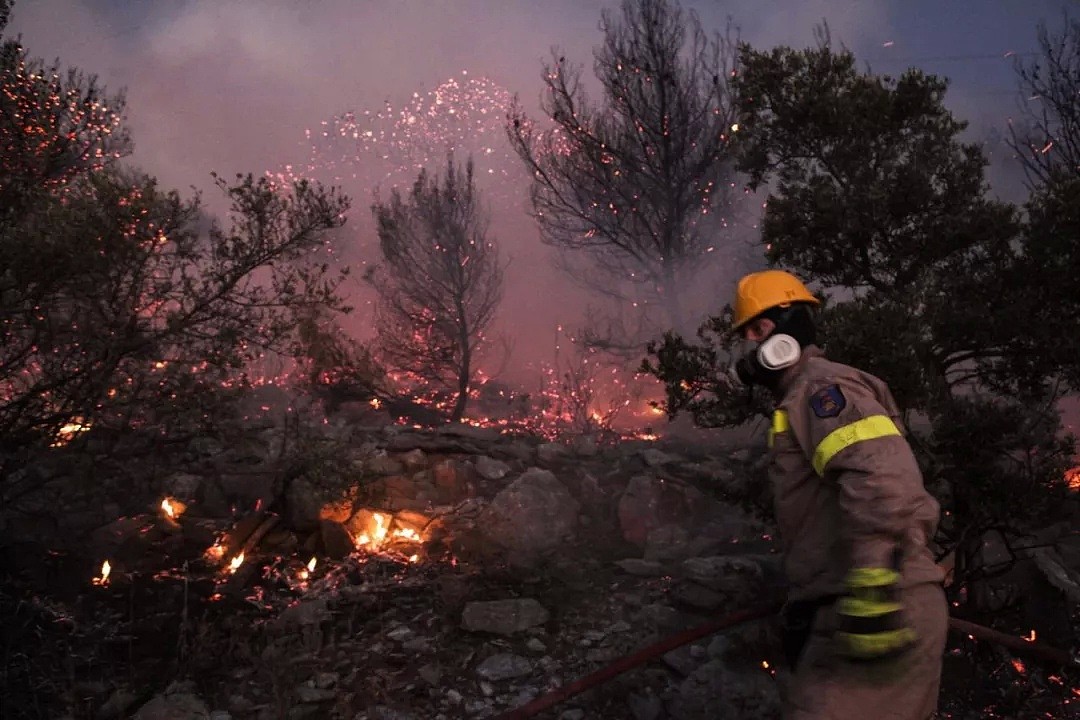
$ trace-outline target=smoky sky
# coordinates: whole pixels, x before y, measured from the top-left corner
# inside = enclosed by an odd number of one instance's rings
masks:
[[[492,211],[491,231],[510,260],[501,326],[513,338],[516,363],[524,366],[552,351],[559,325],[570,329],[580,322],[588,296],[556,272],[526,212],[527,188],[501,133],[502,101],[515,94],[533,111],[541,92],[541,67],[552,48],[590,70],[601,10],[617,3],[572,0],[16,0],[9,34],[19,33],[30,54],[94,73],[111,90],[126,89],[128,124],[136,145],[131,162],[159,179],[164,187],[208,189],[211,173],[304,171],[340,182],[355,202],[350,224],[357,249],[349,260],[369,262],[372,243],[369,208],[374,190],[407,181],[414,168],[438,157],[447,132],[476,157]],[[1059,26],[1068,8],[1075,18],[1080,8],[1070,0],[697,0],[683,5],[697,12],[707,30],[720,30],[730,16],[742,39],[761,49],[782,43],[802,48],[814,43],[814,26],[826,20],[834,42],[846,46],[873,71],[895,75],[912,65],[951,78],[948,107],[971,124],[969,136],[989,143],[993,192],[1012,197],[1019,177],[1002,140],[1019,104],[1013,62],[1034,57],[1037,23]],[[734,274],[728,271],[707,284],[701,306],[719,309],[731,293]],[[365,321],[363,292],[357,289],[358,309],[350,328],[362,335]],[[420,133],[407,115],[428,112],[433,119]],[[753,223],[748,223],[739,241],[753,242]],[[208,206],[217,211],[215,196],[207,191]],[[410,143],[427,144],[414,152],[402,142]],[[446,114],[453,103],[464,103],[456,113]],[[339,136],[319,140],[329,130]]]

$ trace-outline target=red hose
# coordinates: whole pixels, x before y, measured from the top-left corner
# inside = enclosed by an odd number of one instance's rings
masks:
[[[499,716],[495,720],[524,720],[640,665],[655,657],[698,639],[737,625],[770,616],[779,612],[781,605],[777,604],[738,612],[684,631],[641,649],[597,671]]]

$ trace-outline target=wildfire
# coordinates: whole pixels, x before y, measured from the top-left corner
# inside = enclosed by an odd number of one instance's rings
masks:
[[[1080,466],[1077,466],[1065,472],[1064,477],[1064,481],[1069,489],[1075,491],[1080,492]]]
[[[230,560],[228,568],[230,573],[235,573],[244,562],[245,554],[242,552]]]
[[[317,562],[316,558],[313,556],[309,561],[305,567],[298,572],[298,578],[302,581],[306,581],[314,570]]]
[[[75,417],[69,422],[64,424],[59,430],[50,447],[60,447],[65,445],[72,441],[75,436],[90,429],[91,424],[85,421],[80,417]]]
[[[166,517],[171,520],[176,520],[186,509],[186,505],[180,501],[170,497],[167,497],[162,500],[160,507]]]
[[[109,584],[109,578],[111,571],[111,565],[109,561],[105,560],[102,565],[100,575],[92,579],[92,584],[98,586],[105,586]]]

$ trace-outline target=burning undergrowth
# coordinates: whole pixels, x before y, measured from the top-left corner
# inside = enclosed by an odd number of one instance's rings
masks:
[[[65,518],[58,537],[82,538],[46,552],[46,543],[7,546],[1,599],[8,661],[1,685],[4,717],[151,718],[185,707],[255,719],[321,717],[354,719],[492,717],[708,617],[776,598],[778,571],[770,526],[740,507],[754,456],[744,452],[617,436],[577,435],[571,443],[490,427],[464,425],[425,430],[392,421],[367,401],[325,419],[316,413],[302,426],[268,422],[272,410],[248,416],[248,437],[193,437],[174,464],[74,462],[75,452],[94,435],[88,431],[53,451],[67,459],[39,472],[39,484],[61,483],[80,466],[104,497],[95,514],[59,493],[53,502]],[[646,717],[691,720],[753,707],[759,718],[776,717],[780,657],[773,624],[758,623],[672,651],[632,673],[565,705],[573,718]],[[1066,672],[955,637],[949,663],[974,659],[995,671],[970,678],[952,669],[945,679],[953,718],[1007,716],[1070,704],[1076,680]],[[1039,637],[1060,637],[1062,628],[1038,627]],[[256,406],[277,409],[268,395]]]

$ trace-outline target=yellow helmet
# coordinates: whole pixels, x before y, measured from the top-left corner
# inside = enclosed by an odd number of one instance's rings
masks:
[[[738,283],[734,311],[734,330],[738,330],[763,312],[774,307],[783,307],[795,302],[807,302],[818,306],[821,302],[812,294],[800,280],[790,273],[780,270],[767,270],[745,275]]]

